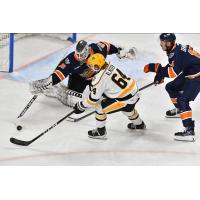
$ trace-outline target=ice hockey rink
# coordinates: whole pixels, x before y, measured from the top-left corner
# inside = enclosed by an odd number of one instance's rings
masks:
[[[75,123],[66,120],[54,128],[29,146],[25,147],[15,145],[9,142],[10,137],[14,137],[26,140],[31,139],[45,130],[63,117],[72,110],[62,104],[56,99],[43,96],[39,96],[21,120],[25,126],[21,132],[17,131],[14,122],[16,118],[32,97],[29,91],[28,82],[47,77],[53,70],[61,59],[66,53],[71,51],[75,47],[69,42],[62,42],[53,39],[38,37],[27,38],[17,41],[15,49],[15,72],[9,74],[0,72],[0,165],[9,165],[20,166],[35,165],[39,166],[66,165],[91,166],[96,165],[100,166],[107,165],[151,165],[155,166],[160,165],[200,165],[200,94],[191,105],[196,125],[196,140],[194,143],[184,142],[178,142],[173,140],[174,133],[183,129],[182,124],[180,119],[166,119],[165,114],[166,110],[171,109],[172,105],[165,89],[165,84],[170,80],[166,79],[164,84],[157,86],[153,86],[141,91],[141,98],[136,107],[147,126],[147,130],[137,131],[131,131],[127,129],[128,119],[121,113],[109,115],[107,121],[107,140],[96,140],[88,138],[87,133],[88,130],[95,128],[95,122],[94,115]],[[89,41],[97,41],[102,40],[115,44],[119,44],[128,49],[133,46],[137,48],[137,54],[135,60],[119,60],[114,54],[106,59],[111,62],[133,77],[138,80],[138,86],[141,87],[153,81],[153,74],[144,74],[143,69],[144,65],[150,62],[160,62],[164,65],[167,64],[167,57],[159,45],[158,34],[78,34],[78,39],[85,39]],[[200,34],[177,34],[177,42],[191,45],[195,50],[200,51]]]

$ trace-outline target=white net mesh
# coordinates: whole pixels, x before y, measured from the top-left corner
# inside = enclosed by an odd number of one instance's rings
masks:
[[[2,33],[1,35],[0,33],[0,71],[8,71],[9,69],[9,46],[10,38],[10,34],[6,33]]]
[[[8,72],[10,67],[10,46],[10,34],[8,33],[0,33],[0,72]],[[66,41],[70,38],[72,38],[72,34],[70,33],[15,33],[14,36],[14,42],[15,42],[21,39],[29,37],[33,37],[37,36],[56,39],[64,41]]]

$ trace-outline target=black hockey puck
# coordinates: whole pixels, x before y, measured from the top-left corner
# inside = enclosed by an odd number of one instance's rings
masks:
[[[20,125],[18,125],[17,128],[18,131],[22,130],[22,126]]]

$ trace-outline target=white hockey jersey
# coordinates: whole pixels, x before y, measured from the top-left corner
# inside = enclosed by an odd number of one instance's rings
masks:
[[[112,99],[116,99],[119,101],[123,101],[127,103],[128,104],[132,104],[136,102],[138,98],[138,94],[137,96],[138,90],[137,85],[135,80],[125,74],[120,70],[111,64],[109,64],[109,65],[106,69],[102,70],[97,74],[95,76],[93,80],[92,81],[92,85],[91,92],[88,98],[84,99],[82,103],[86,107],[92,107],[96,106],[97,102],[104,97],[110,98]]]

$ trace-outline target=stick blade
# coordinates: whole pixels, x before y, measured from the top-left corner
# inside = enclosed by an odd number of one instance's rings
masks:
[[[11,143],[18,145],[24,146],[28,146],[31,142],[29,141],[25,141],[19,140],[15,138],[11,137],[10,140]]]

